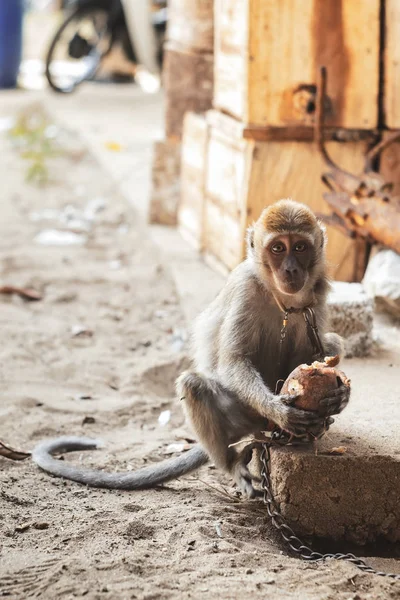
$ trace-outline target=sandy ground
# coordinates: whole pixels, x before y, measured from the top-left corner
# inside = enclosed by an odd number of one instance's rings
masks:
[[[71,433],[100,437],[106,442],[103,450],[67,458],[109,470],[130,470],[165,458],[169,444],[191,439],[172,385],[186,360],[187,325],[171,273],[160,247],[153,242],[143,221],[146,188],[138,188],[149,168],[143,166],[149,147],[144,124],[133,152],[141,166],[133,186],[139,211],[120,194],[120,188],[98,161],[108,162],[100,132],[91,131],[100,138],[97,159],[78,133],[57,133],[68,152],[50,161],[50,183],[42,189],[25,182],[27,163],[4,135],[0,141],[1,210],[0,215],[0,283],[34,287],[44,295],[40,302],[27,302],[16,296],[0,296],[1,368],[0,439],[29,450],[42,438]],[[195,474],[156,490],[131,493],[93,490],[51,477],[39,471],[29,460],[19,463],[0,458],[0,596],[15,598],[163,599],[174,598],[256,598],[357,600],[400,597],[400,585],[389,580],[364,574],[348,564],[308,565],[288,556],[269,523],[262,503],[238,500],[228,478],[208,465]],[[86,236],[82,245],[56,247],[36,243],[37,234],[50,227]],[[2,105],[2,116],[13,111],[20,97],[6,96]],[[91,128],[90,109],[75,112],[77,121],[88,119],[86,131]],[[129,158],[126,154],[109,160],[117,172]],[[82,216],[99,209],[87,222],[89,231],[82,233]],[[162,411],[170,411],[170,420],[162,427],[158,420]],[[55,112],[73,110],[56,105]],[[74,222],[66,220],[73,212]]]

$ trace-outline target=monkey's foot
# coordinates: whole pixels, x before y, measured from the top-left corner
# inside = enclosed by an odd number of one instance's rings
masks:
[[[253,486],[253,482],[260,480],[251,474],[247,466],[251,461],[254,449],[260,445],[256,442],[248,445],[243,449],[237,457],[236,462],[232,470],[232,476],[238,488],[243,494],[249,498],[254,498],[263,494]]]
[[[241,463],[237,463],[232,472],[233,478],[240,492],[244,495],[251,499],[261,495],[263,494],[253,486],[253,480],[255,479],[251,474],[247,467]]]

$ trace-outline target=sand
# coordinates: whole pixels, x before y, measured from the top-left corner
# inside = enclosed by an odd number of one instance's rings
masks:
[[[69,461],[109,470],[130,470],[164,459],[171,443],[191,444],[191,434],[174,393],[174,379],[187,362],[187,324],[162,248],[155,246],[142,222],[76,134],[63,138],[69,152],[50,161],[51,183],[42,189],[24,181],[27,164],[4,136],[0,140],[0,172],[2,187],[0,211],[0,283],[33,287],[44,295],[40,302],[26,302],[17,296],[0,296],[1,368],[0,439],[28,451],[41,439],[68,434],[102,437],[106,446],[98,451],[67,456]],[[400,597],[400,584],[361,572],[351,565],[339,563],[310,565],[289,556],[272,528],[261,502],[238,499],[228,477],[210,466],[159,489],[128,493],[90,489],[54,478],[40,471],[30,460],[14,462],[0,457],[0,597],[58,599],[78,598],[97,599],[253,598],[359,600]],[[94,205],[103,209],[93,215],[83,245],[47,246],[34,241],[42,230],[55,229],[82,235],[81,214]],[[74,206],[75,226],[66,227],[65,206]],[[163,426],[158,422],[161,412],[170,411],[170,420]],[[56,210],[51,219],[43,219],[43,209]]]

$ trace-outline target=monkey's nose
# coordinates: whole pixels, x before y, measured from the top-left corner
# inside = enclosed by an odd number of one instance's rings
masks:
[[[298,269],[295,267],[291,268],[286,268],[285,270],[287,275],[291,277],[296,276],[298,273]]]

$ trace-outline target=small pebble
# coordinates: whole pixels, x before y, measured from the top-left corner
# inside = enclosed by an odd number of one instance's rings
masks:
[[[33,522],[26,522],[24,523],[16,526],[15,529],[16,532],[23,532],[27,530],[31,527],[32,523]]]
[[[33,527],[38,530],[45,530],[49,528],[49,523],[45,522],[35,522],[34,524],[33,522]]]

